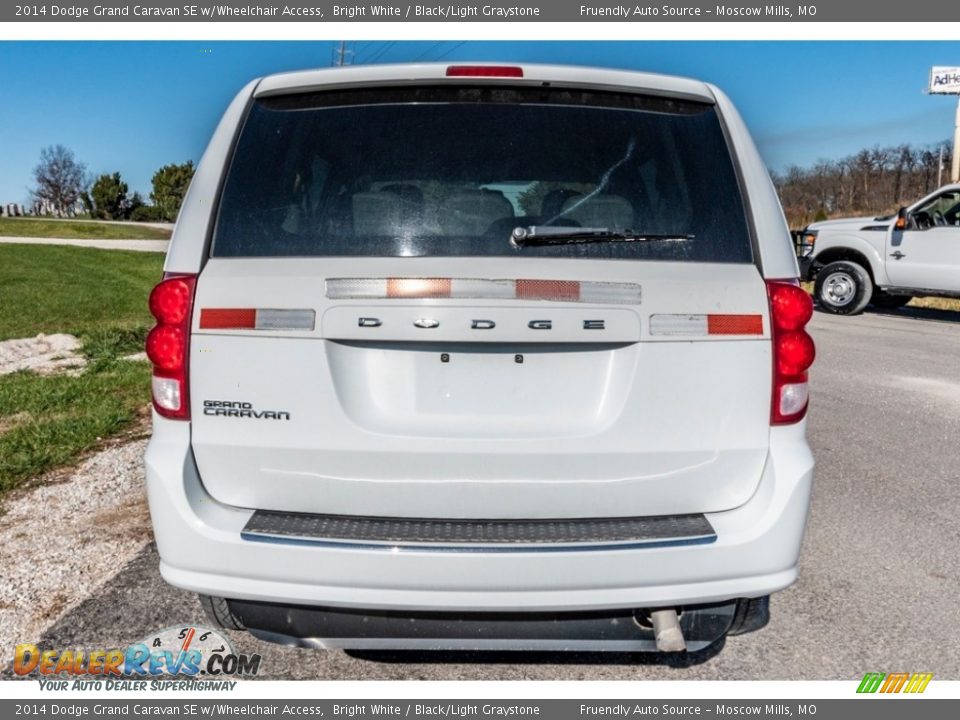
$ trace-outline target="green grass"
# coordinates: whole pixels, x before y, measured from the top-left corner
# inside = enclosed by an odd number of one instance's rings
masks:
[[[149,363],[121,360],[123,356],[139,352],[152,319],[146,307],[149,291],[161,275],[162,257],[158,254],[42,246],[0,245],[0,340],[44,333],[67,332],[80,337],[89,366],[80,374],[43,376],[26,371],[0,377],[0,496],[48,470],[74,462],[80,455],[131,426],[149,403]]]
[[[94,447],[102,440],[123,431],[133,423],[141,409],[149,403],[149,382],[151,370],[148,363],[108,359],[95,360],[80,376],[41,376],[27,371],[0,377],[0,496],[45,471],[73,462],[81,453]]]
[[[0,218],[0,236],[72,239],[147,239],[162,240],[169,239],[171,233],[166,230],[146,226],[122,224],[111,224],[77,220],[56,220],[25,218]]]
[[[162,254],[52,246],[15,245],[0,245],[0,340],[61,332],[83,335],[101,328],[138,328],[152,323],[146,301],[150,290],[162,276]]]

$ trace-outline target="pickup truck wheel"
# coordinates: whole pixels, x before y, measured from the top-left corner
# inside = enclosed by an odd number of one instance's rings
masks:
[[[828,264],[818,273],[815,284],[815,295],[822,309],[832,314],[851,315],[860,313],[870,301],[873,293],[872,283],[866,270],[856,263],[848,261],[839,261]]]
[[[240,619],[231,611],[228,603],[225,598],[209,596],[200,594],[199,598],[202,606],[208,619],[217,627],[232,630],[245,630],[246,628]]]
[[[886,309],[894,309],[902,307],[908,303],[912,298],[909,296],[882,294],[875,290],[871,299],[870,304],[876,307]]]

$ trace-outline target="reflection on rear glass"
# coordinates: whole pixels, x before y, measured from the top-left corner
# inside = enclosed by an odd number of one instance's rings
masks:
[[[691,238],[688,242],[542,244],[522,248],[524,256],[683,260],[707,262],[751,262],[750,244],[737,180],[720,123],[713,106],[690,102],[588,92],[448,87],[404,90],[343,92],[262,100],[253,106],[240,136],[221,199],[213,252],[214,256],[512,256],[520,252],[509,238],[516,227],[597,228],[655,236]]]

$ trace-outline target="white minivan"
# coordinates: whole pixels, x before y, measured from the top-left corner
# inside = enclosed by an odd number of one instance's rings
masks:
[[[739,114],[718,88],[690,79],[583,67],[423,64],[337,68],[280,74],[253,81],[231,103],[203,156],[179,216],[161,281],[149,300],[156,322],[146,344],[153,367],[154,432],[146,456],[149,498],[163,578],[198,593],[214,622],[264,638],[311,647],[696,651],[767,622],[769,596],[794,582],[814,472],[804,421],[814,345],[804,328],[812,313],[774,186]]]

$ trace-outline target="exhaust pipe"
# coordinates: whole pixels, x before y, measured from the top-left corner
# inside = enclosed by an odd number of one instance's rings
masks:
[[[672,608],[651,609],[651,619],[653,626],[657,650],[661,652],[682,652],[686,650],[686,645],[679,622],[676,610]]]

